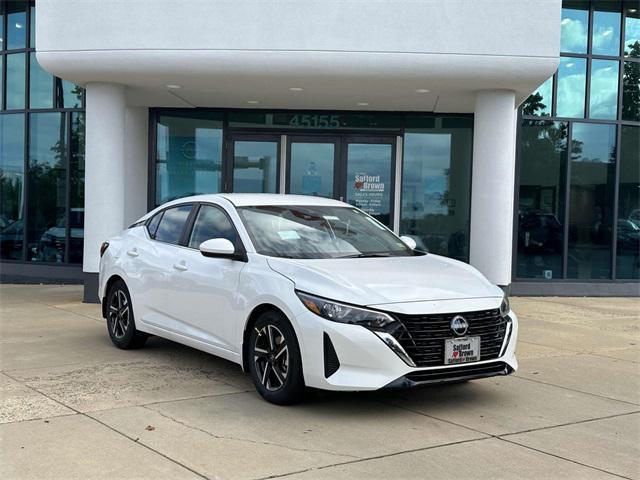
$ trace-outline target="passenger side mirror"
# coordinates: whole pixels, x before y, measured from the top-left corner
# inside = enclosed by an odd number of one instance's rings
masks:
[[[408,236],[401,236],[400,238],[410,249],[415,250],[417,246],[416,242],[412,237]]]
[[[214,238],[203,242],[200,244],[199,249],[203,256],[207,257],[222,258],[236,258],[236,251],[232,242],[224,238]]]

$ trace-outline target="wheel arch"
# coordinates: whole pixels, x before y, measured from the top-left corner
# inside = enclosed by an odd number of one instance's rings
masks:
[[[279,307],[272,303],[262,303],[253,308],[253,309],[249,315],[245,324],[242,337],[242,363],[241,365],[244,372],[248,372],[249,339],[251,330],[260,316],[269,311],[275,311],[279,313],[291,324],[295,333],[295,329],[288,315]],[[296,339],[299,345],[299,339]]]
[[[103,318],[107,319],[107,314],[106,310],[107,306],[106,298],[112,285],[119,280],[126,284],[125,280],[121,276],[117,274],[113,274],[107,281],[105,285],[104,293],[104,297],[102,299],[101,306],[102,314]]]

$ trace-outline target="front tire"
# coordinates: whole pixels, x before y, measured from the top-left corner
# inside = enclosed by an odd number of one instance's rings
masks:
[[[296,336],[293,328],[284,315],[276,311],[268,311],[259,317],[252,329],[249,340],[249,354],[248,358],[249,368],[256,389],[261,396],[270,403],[285,405],[296,403],[302,400],[305,392],[301,356]]]
[[[142,347],[149,336],[136,330],[135,326],[135,322],[131,299],[127,286],[122,280],[117,280],[110,288],[106,299],[107,303],[107,327],[110,338],[113,344],[120,349],[133,349]]]

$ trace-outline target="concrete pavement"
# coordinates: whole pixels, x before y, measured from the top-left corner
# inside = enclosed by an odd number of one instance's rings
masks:
[[[514,376],[409,391],[350,394],[321,393],[294,407],[276,407],[261,400],[237,365],[171,342],[153,337],[141,351],[119,351],[110,344],[98,306],[80,303],[80,286],[38,286],[0,285],[0,479],[172,478],[249,479],[279,478],[304,479],[406,479],[470,478],[593,479],[640,478],[640,299],[514,298],[512,304],[522,320],[518,353],[522,369]]]

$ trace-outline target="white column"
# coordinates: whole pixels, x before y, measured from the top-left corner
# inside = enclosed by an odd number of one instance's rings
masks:
[[[504,90],[477,92],[475,101],[471,212],[470,241],[470,264],[477,268],[492,282],[501,286],[508,286],[511,282],[515,164],[515,129],[516,116],[514,91]]]
[[[127,107],[125,114],[125,172],[123,181],[125,186],[124,196],[125,200],[124,204],[125,208],[124,217],[125,224],[129,225],[144,215],[147,211],[148,173],[148,126],[149,120],[147,107]]]
[[[121,232],[125,224],[125,149],[125,86],[108,83],[88,83],[86,87],[86,148],[85,171],[85,221],[83,271],[89,273],[97,273],[99,266],[99,248],[101,243],[109,237]]]

